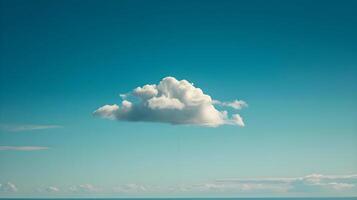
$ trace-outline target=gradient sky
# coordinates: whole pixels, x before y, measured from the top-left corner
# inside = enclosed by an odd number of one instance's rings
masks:
[[[0,94],[0,197],[9,196],[103,195],[122,196],[138,195],[147,196],[221,196],[322,196],[357,195],[357,176],[349,180],[331,180],[357,174],[357,18],[355,1],[122,1],[1,1]],[[92,113],[100,106],[121,102],[119,95],[146,84],[156,84],[167,75],[192,82],[213,98],[225,101],[242,98],[250,106],[239,112],[245,121],[246,127],[224,125],[215,128],[144,122],[118,122],[93,117]],[[263,182],[267,178],[292,178],[305,177],[312,174],[334,175],[324,189],[304,181],[300,190],[276,191],[263,184],[264,188],[246,184],[252,188],[229,191],[209,187],[198,189],[193,187],[223,179],[252,179]],[[188,191],[161,189],[167,187],[188,187]],[[330,188],[331,183],[345,184],[341,190]],[[18,146],[32,146],[28,149],[19,149]],[[120,191],[111,191],[118,186]],[[35,149],[42,146],[49,149]]]

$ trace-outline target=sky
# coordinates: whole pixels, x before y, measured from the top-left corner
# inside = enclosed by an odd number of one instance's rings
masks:
[[[175,1],[137,1],[87,1],[1,0],[0,91],[0,197],[65,197],[84,196],[95,197],[214,196],[256,197],[263,196],[357,196],[357,18],[355,1],[265,1],[261,0],[245,1]]]

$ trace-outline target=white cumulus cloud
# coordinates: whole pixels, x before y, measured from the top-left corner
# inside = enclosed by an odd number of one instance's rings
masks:
[[[15,184],[14,184],[10,182],[6,182],[8,183],[0,184],[0,192],[8,193],[17,192],[18,190],[18,189]]]
[[[94,111],[94,115],[104,118],[122,121],[135,121],[158,122],[174,124],[188,124],[204,126],[215,127],[226,124],[232,125],[245,126],[242,117],[237,113],[231,114],[224,110],[219,110],[213,105],[216,104],[231,107],[235,109],[240,109],[247,106],[246,102],[237,100],[230,102],[222,102],[217,100],[213,100],[210,96],[204,93],[201,89],[196,87],[191,83],[186,80],[178,80],[173,77],[166,77],[157,84],[149,84],[136,88],[131,92],[119,95],[123,98],[121,105],[114,104],[112,105],[105,105]]]
[[[318,196],[325,195],[334,196],[353,195],[357,194],[357,175],[330,175],[312,174],[306,176],[294,177],[255,178],[241,179],[238,178],[214,180],[200,183],[182,183],[175,185],[146,185],[131,183],[133,184],[125,184],[114,187],[113,192],[117,194],[133,195],[142,194],[166,194],[189,195],[195,194],[216,195],[228,195],[269,196],[271,195],[276,196]]]
[[[226,187],[236,187],[237,189],[248,188],[255,190],[258,189],[268,189],[266,188],[275,189],[279,189],[280,191],[293,192],[304,192],[333,191],[344,191],[354,189],[356,188],[357,180],[357,175],[336,175],[336,176],[316,174],[312,174],[305,176],[301,177],[285,178],[272,178],[250,179],[230,179],[218,180],[214,183]]]
[[[79,185],[70,187],[70,191],[77,193],[85,193],[98,192],[99,190],[98,188],[91,184],[81,184]]]
[[[131,183],[130,183],[129,184],[125,184],[117,186],[113,188],[114,191],[120,193],[139,193],[146,192],[152,189],[147,186],[139,184]]]
[[[58,192],[61,190],[57,187],[53,186],[50,186],[45,189],[47,192],[53,193]]]

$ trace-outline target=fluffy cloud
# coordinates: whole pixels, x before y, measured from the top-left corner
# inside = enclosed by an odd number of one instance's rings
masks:
[[[49,149],[48,147],[38,146],[0,146],[0,151],[34,151],[45,150]]]
[[[72,192],[79,193],[85,193],[98,192],[99,190],[98,188],[91,184],[80,184],[82,185],[74,186],[70,187],[70,191]]]
[[[226,124],[244,126],[243,118],[238,114],[229,114],[228,111],[215,109],[214,104],[231,107],[235,109],[240,109],[247,106],[246,102],[236,100],[232,102],[222,102],[217,100],[213,100],[210,96],[204,93],[201,89],[196,87],[191,83],[185,80],[180,81],[173,77],[166,77],[159,82],[159,84],[144,85],[144,86],[135,88],[132,92],[120,95],[123,99],[121,105],[114,104],[112,105],[105,105],[94,111],[94,115],[104,118],[122,121],[135,121],[158,122],[174,124],[190,124],[204,126],[215,127]]]
[[[236,196],[237,194],[251,196],[300,196],[308,196],[306,195],[318,196],[322,195],[341,196],[348,194],[353,195],[357,195],[357,175],[344,175],[334,176],[317,174],[313,174],[301,177],[283,178],[263,178],[241,179],[223,179],[200,183],[174,185],[166,186],[145,185],[132,183],[133,184],[125,184],[114,187],[112,191],[116,194],[135,195],[156,195],[161,194],[190,195],[198,195],[202,194],[209,195],[221,195]]]
[[[14,125],[0,124],[0,130],[12,132],[30,131],[39,130],[51,129],[58,128],[62,128],[62,126],[56,125]]]
[[[231,195],[235,196],[238,194],[252,196],[271,196],[286,196],[327,195],[325,194],[334,195],[344,195],[348,194],[355,195],[357,194],[357,175],[348,175],[332,176],[316,174],[304,176],[305,177],[282,178],[266,178],[244,179],[224,179],[201,183],[196,184],[180,185],[170,187],[167,191],[177,194],[194,194],[217,195]]]
[[[60,191],[60,189],[58,187],[50,186],[46,188],[45,191],[51,193],[55,193]]]
[[[298,192],[310,190],[314,191],[321,190],[325,190],[329,191],[334,190],[339,190],[343,191],[346,190],[353,189],[356,187],[357,181],[357,175],[337,176],[329,176],[318,174],[311,174],[313,175],[304,176],[306,177],[297,178],[291,181],[292,188],[291,191],[295,191]]]
[[[36,191],[40,193],[46,193],[44,194],[48,193],[55,194],[61,192],[61,189],[58,187],[52,186],[49,186],[45,187],[41,187],[37,188],[37,190]]]
[[[71,187],[67,190],[61,190],[57,187],[51,186],[37,190],[38,192],[55,195],[62,194],[74,194],[78,195],[97,194],[109,194],[134,196],[139,195],[173,195],[194,195],[231,196],[235,196],[240,195],[245,196],[292,196],[296,197],[301,196],[357,196],[357,175],[339,175],[335,176],[316,174],[312,174],[308,176],[284,178],[269,178],[233,179],[222,179],[198,183],[183,184],[175,185],[145,185],[136,183],[122,184],[115,187],[99,188],[91,184],[83,184]],[[18,192],[17,187],[11,183],[0,184],[0,192],[5,194]]]
[[[259,190],[265,190],[285,192],[306,193],[311,193],[324,191],[333,192],[341,192],[356,189],[357,179],[357,175],[348,175],[332,176],[317,174],[314,174],[302,177],[288,178],[273,178],[251,179],[230,179],[218,180],[213,183],[217,184],[226,189],[230,188],[234,188],[238,190],[250,190],[254,191]]]
[[[126,184],[117,186],[113,188],[114,192],[123,193],[133,194],[138,193],[144,193],[148,191],[150,191],[152,190],[151,186],[150,189],[148,186],[132,183],[130,184]]]
[[[16,186],[17,185],[12,184],[14,183],[6,182],[8,183],[0,184],[0,192],[8,193],[17,192],[18,190]]]

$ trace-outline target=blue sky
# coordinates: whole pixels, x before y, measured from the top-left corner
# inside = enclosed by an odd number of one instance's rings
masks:
[[[129,1],[1,1],[0,136],[0,196],[163,196],[357,196],[357,107],[357,29],[356,2],[348,1]],[[137,87],[157,83],[169,76],[188,81],[215,100],[226,102],[243,99],[249,106],[238,111],[228,107],[229,114],[238,112],[246,126],[222,125],[213,128],[198,124],[174,125],[163,123],[107,120],[92,116],[94,111],[106,104],[121,104],[120,94],[131,92]]]

